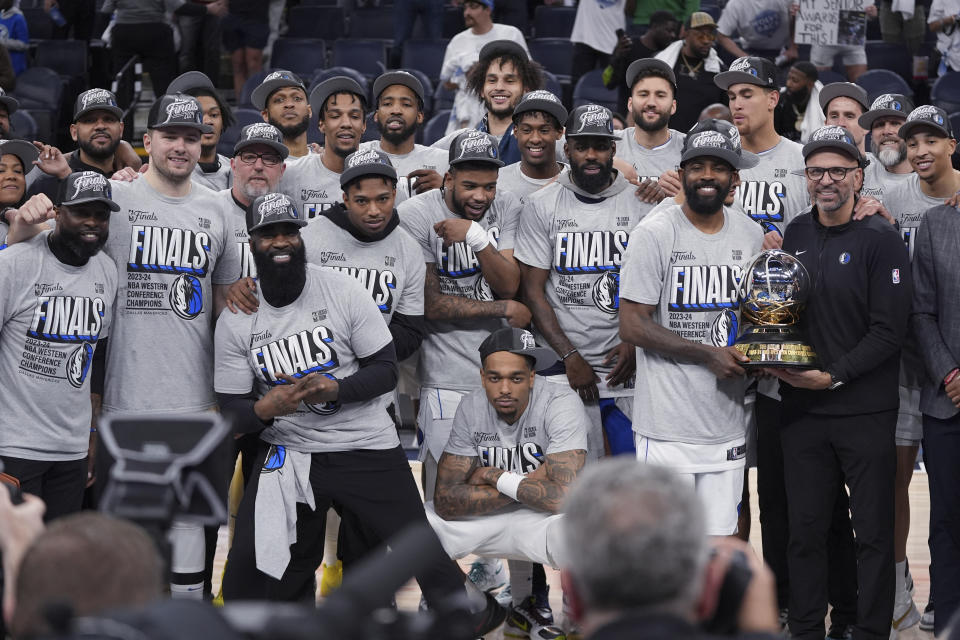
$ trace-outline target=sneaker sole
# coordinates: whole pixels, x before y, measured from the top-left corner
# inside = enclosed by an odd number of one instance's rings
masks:
[[[897,631],[902,631],[918,624],[921,620],[921,615],[914,604],[901,617],[894,620],[891,626]]]

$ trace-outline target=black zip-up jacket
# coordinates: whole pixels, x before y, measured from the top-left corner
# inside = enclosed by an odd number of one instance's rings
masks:
[[[908,254],[904,243],[894,226],[878,215],[836,226],[824,226],[819,222],[817,209],[813,207],[790,223],[784,235],[783,249],[802,261],[810,276],[810,290],[805,309],[801,313],[801,326],[807,339],[817,352],[821,368],[845,384],[838,389],[815,391],[798,389],[781,382],[780,389],[787,417],[803,412],[832,415],[850,415],[871,413],[898,408],[899,403],[898,380],[901,347],[906,337],[912,297],[912,284]]]

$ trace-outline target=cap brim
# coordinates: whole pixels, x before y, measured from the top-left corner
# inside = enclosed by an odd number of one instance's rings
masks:
[[[906,120],[907,114],[906,112],[889,109],[879,109],[877,110],[869,111],[865,113],[858,118],[858,122],[859,126],[869,132],[874,122],[879,119],[885,117],[897,117]]]
[[[565,138],[591,137],[604,138],[616,141],[623,139],[617,132],[612,133],[600,132],[593,133],[585,132],[583,133],[565,133]]]
[[[111,113],[119,119],[123,119],[123,110],[118,107],[107,105],[94,105],[81,110],[74,114],[73,122],[76,122],[79,118],[88,113],[95,111],[106,111]]]
[[[718,87],[724,90],[728,90],[732,85],[744,83],[767,88],[773,88],[769,84],[762,82],[759,77],[742,71],[725,71],[717,74],[714,78],[714,84]]]
[[[248,147],[261,145],[269,147],[277,151],[285,160],[289,155],[289,149],[284,145],[271,140],[259,139],[251,139],[247,140],[242,140],[236,143],[233,150],[234,157],[242,150]]]
[[[17,156],[21,161],[24,166],[24,174],[28,173],[33,167],[33,163],[39,156],[39,151],[32,143],[22,140],[8,140],[0,144],[0,155],[7,154],[11,154]]]
[[[264,82],[257,86],[251,93],[251,103],[258,109],[262,111],[266,108],[266,101],[272,93],[282,88],[292,87],[302,89],[306,96],[306,89],[303,84],[299,84],[291,80],[279,78]]]
[[[899,129],[898,134],[901,139],[905,140],[912,134],[913,130],[919,127],[925,127],[933,129],[941,133],[948,138],[953,138],[953,133],[944,126],[925,120],[914,120],[903,124]]]
[[[351,181],[357,178],[369,176],[381,176],[395,180],[399,178],[395,169],[384,164],[374,163],[353,167],[344,171],[340,176],[340,186],[342,187]]]
[[[854,159],[859,160],[863,159],[858,149],[854,146],[850,144],[833,140],[818,140],[809,142],[802,147],[802,155],[804,160],[817,151],[825,149],[840,151],[849,155]]]
[[[190,91],[198,89],[205,89],[216,92],[216,89],[210,78],[201,72],[193,70],[185,72],[173,80],[167,87],[166,94],[187,93]]]
[[[736,169],[749,168],[742,165],[743,158],[734,151],[717,147],[697,147],[686,150],[681,157],[681,164],[695,158],[702,157],[710,157],[717,158],[726,162]]]
[[[504,162],[498,158],[482,157],[469,157],[452,160],[448,164],[448,166],[453,166],[465,163],[487,163],[495,166],[499,168],[505,166]]]
[[[14,98],[10,96],[5,95],[0,97],[0,104],[4,105],[7,110],[8,116],[13,114],[19,107],[19,102]]]
[[[536,111],[542,111],[548,113],[556,118],[560,124],[562,129],[569,115],[563,105],[548,100],[534,99],[522,103],[514,110],[514,121],[517,121],[519,115],[527,112]]]
[[[110,199],[101,197],[89,197],[87,198],[80,198],[70,201],[60,203],[66,206],[73,206],[93,202],[105,203],[111,211],[116,212],[120,210],[120,206]]]
[[[523,349],[509,350],[509,352],[517,355],[534,358],[535,362],[534,371],[541,371],[549,368],[557,362],[558,358],[557,354],[551,349],[543,347],[534,347],[529,349]]]
[[[148,128],[158,130],[176,128],[189,128],[198,130],[203,134],[213,133],[213,127],[210,125],[204,124],[177,122],[170,122],[168,123],[159,124]]]

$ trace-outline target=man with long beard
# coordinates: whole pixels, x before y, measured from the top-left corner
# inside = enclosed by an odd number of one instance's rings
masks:
[[[914,107],[909,97],[899,94],[883,94],[874,100],[869,110],[858,118],[859,127],[871,133],[871,162],[865,170],[865,183],[861,193],[883,201],[884,194],[905,181],[909,180],[914,171],[907,157],[907,147],[905,142],[899,135],[899,130]]]
[[[110,181],[96,172],[71,173],[64,182],[60,208],[43,194],[34,195],[19,211],[8,212],[16,219],[23,213],[32,218],[55,219],[56,227],[0,252],[0,383],[17,392],[8,394],[0,420],[0,455],[6,472],[19,480],[21,489],[45,500],[47,520],[79,510],[88,478],[88,448],[92,457],[92,435],[103,389],[105,347],[117,290],[117,270],[109,256],[101,251],[108,238],[111,214],[120,208],[111,199]]]
[[[366,127],[367,98],[366,93],[355,80],[344,76],[336,76],[317,85],[310,94],[310,111],[318,113],[318,128],[325,138],[323,155],[310,155],[293,164],[289,164],[281,180],[280,191],[289,196],[306,221],[310,222],[340,199],[340,174],[344,171],[344,159],[357,150]]]
[[[684,196],[683,205],[674,205],[642,221],[631,234],[621,278],[620,337],[636,347],[638,383],[635,390],[633,422],[638,460],[667,467],[681,474],[697,492],[705,507],[707,535],[724,536],[736,533],[746,454],[747,416],[744,405],[746,378],[741,364],[748,359],[733,347],[739,324],[739,282],[745,268],[762,247],[763,231],[747,217],[724,210],[724,202],[734,188],[735,177],[745,161],[734,140],[719,130],[705,130],[688,135],[679,164]],[[723,286],[705,288],[692,285],[702,278],[719,278]]]
[[[566,122],[566,152],[571,169],[561,174],[557,181],[527,197],[517,235],[517,259],[521,264],[523,298],[531,310],[536,330],[560,358],[545,374],[552,383],[569,384],[582,398],[593,423],[588,436],[588,454],[594,459],[604,452],[604,428],[611,451],[632,451],[633,443],[628,427],[633,384],[634,350],[617,336],[617,316],[619,308],[619,273],[630,231],[653,206],[637,202],[631,186],[613,166],[618,135],[614,133],[610,111],[603,106],[590,104],[575,108]],[[619,432],[612,431],[614,423],[622,426]]]
[[[299,230],[307,224],[286,195],[273,193],[255,199],[248,211],[247,224],[262,300],[256,314],[222,314],[217,327],[215,384],[221,405],[242,432],[263,430],[257,463],[238,512],[236,530],[224,578],[224,599],[314,600],[314,574],[322,553],[326,510],[335,500],[384,541],[408,526],[427,519],[393,422],[385,409],[396,380],[396,356],[391,335],[376,304],[355,277],[306,264],[306,249]],[[429,605],[437,606],[445,598],[465,590],[464,578],[452,561],[442,556],[438,540],[431,536],[424,544],[436,547],[435,559],[416,574]],[[478,636],[501,623],[505,614],[495,601],[474,591],[475,631]],[[299,335],[310,355],[308,360],[284,356]]]
[[[290,166],[312,154],[307,141],[307,133],[312,112],[308,98],[306,85],[295,73],[286,70],[278,69],[266,76],[261,84],[254,89],[251,95],[251,102],[256,108],[261,110],[261,115],[265,121],[277,128],[283,136],[283,143],[291,152],[286,164]]]

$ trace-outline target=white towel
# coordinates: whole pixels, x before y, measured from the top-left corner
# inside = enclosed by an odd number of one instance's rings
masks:
[[[895,12],[899,12],[903,15],[903,20],[911,20],[915,12],[915,0],[892,0],[891,5],[891,11]]]
[[[254,516],[256,565],[259,570],[276,579],[281,578],[290,560],[290,546],[297,541],[297,503],[304,503],[315,510],[315,501],[310,479],[311,454],[291,451],[282,446],[272,445],[261,473],[255,503],[255,512]]]
[[[684,40],[678,40],[668,46],[654,57],[654,58],[664,61],[672,68],[676,65],[679,55],[684,43]],[[721,61],[715,50],[712,48],[704,66],[705,70],[714,73],[721,71]]]
[[[801,134],[800,143],[806,143],[813,132],[823,126],[825,122],[825,115],[819,103],[819,94],[823,87],[823,83],[817,80],[810,94],[805,113],[801,123]]]

